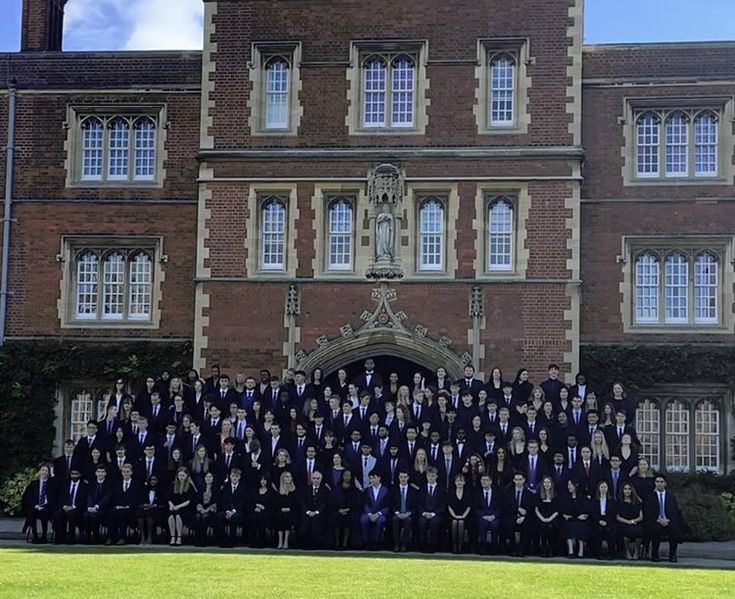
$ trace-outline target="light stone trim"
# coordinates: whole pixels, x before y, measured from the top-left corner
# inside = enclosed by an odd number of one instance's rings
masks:
[[[567,31],[567,38],[569,42],[567,53],[569,61],[567,68],[567,77],[568,81],[566,93],[567,99],[567,114],[569,118],[568,133],[572,136],[573,144],[579,146],[582,142],[582,79],[583,45],[584,0],[574,0],[568,9],[569,24]]]
[[[404,226],[400,232],[398,241],[404,266],[404,280],[421,279],[431,280],[438,279],[455,279],[458,269],[458,261],[456,245],[458,235],[459,201],[458,184],[439,184],[432,182],[415,182],[407,184],[407,195],[408,201],[403,204],[403,220]],[[419,237],[419,202],[425,198],[434,195],[442,202],[444,209],[444,268],[440,271],[419,271],[418,241]]]
[[[298,256],[296,246],[297,230],[296,225],[300,215],[296,184],[265,183],[250,187],[248,199],[248,207],[246,225],[246,238],[244,242],[247,251],[246,268],[246,277],[252,279],[295,278],[298,267]],[[261,200],[266,196],[280,196],[286,200],[287,224],[284,254],[285,265],[284,271],[262,270],[260,266]]]
[[[520,39],[512,38],[498,38],[494,39],[479,39],[477,43],[477,60],[475,70],[475,103],[473,108],[478,134],[527,134],[531,119],[531,114],[529,110],[529,95],[532,85],[532,80],[528,72],[528,66],[535,63],[535,59],[529,56],[529,40],[524,38]],[[514,124],[507,126],[491,125],[488,118],[489,112],[489,80],[490,54],[505,52],[515,56],[516,66],[515,74],[516,78],[514,94]]]
[[[295,292],[299,298],[301,291],[297,285],[293,284],[287,288],[287,293],[284,299],[284,317],[283,324],[287,334],[283,344],[283,355],[286,366],[281,374],[285,378],[287,368],[296,366],[296,347],[301,341],[301,328],[297,324],[297,318],[298,314],[294,311],[289,309],[289,295],[291,292],[291,287],[295,288]]]
[[[311,208],[315,215],[313,222],[315,256],[312,260],[312,271],[315,278],[341,280],[354,278],[364,280],[364,274],[368,267],[371,259],[371,245],[363,247],[362,242],[362,237],[370,235],[370,229],[363,226],[368,220],[367,216],[369,207],[365,184],[345,183],[323,181],[315,184],[311,202]],[[351,201],[353,212],[353,239],[352,268],[348,270],[330,270],[327,265],[328,239],[328,205],[333,198],[342,194]]]
[[[467,331],[467,340],[469,345],[472,349],[472,362],[476,369],[475,376],[483,380],[485,377],[484,371],[484,367],[486,360],[486,347],[482,340],[482,332],[486,330],[487,321],[484,308],[484,299],[485,287],[481,286],[476,286],[479,290],[481,301],[480,305],[482,309],[471,317],[472,325]],[[470,287],[470,303],[472,301],[473,287]]]
[[[214,121],[215,101],[214,97],[215,87],[214,76],[216,72],[216,63],[212,57],[217,51],[217,43],[212,40],[216,32],[216,26],[214,20],[218,10],[218,2],[204,2],[204,28],[202,60],[201,106],[200,125],[200,149],[211,149],[215,147],[214,135],[211,131]]]
[[[475,214],[473,220],[473,228],[476,232],[475,245],[475,257],[473,265],[476,278],[488,281],[497,280],[506,280],[510,278],[526,279],[530,252],[526,246],[527,234],[526,226],[532,203],[532,198],[529,192],[527,183],[517,181],[500,184],[484,184],[478,185],[475,199]],[[490,199],[502,195],[508,195],[515,198],[514,207],[514,267],[512,271],[488,271],[487,266],[487,216]]]
[[[209,315],[204,315],[204,311],[210,309],[210,295],[204,289],[204,283],[198,283],[195,292],[195,318],[194,327],[195,333],[193,351],[193,368],[200,371],[206,367],[206,361],[203,355],[204,350],[208,349],[209,343],[209,337],[205,332],[205,328],[210,326],[210,319]]]
[[[199,280],[212,277],[211,267],[204,263],[209,260],[210,252],[207,242],[210,238],[210,230],[209,226],[212,210],[207,204],[211,202],[213,197],[212,190],[206,183],[199,183],[199,197],[197,219],[197,247],[196,274],[197,278],[195,292],[193,367],[199,370],[205,367],[205,360],[202,355],[203,351],[208,348],[208,337],[204,332],[204,328],[209,326],[209,317],[203,314],[204,309],[209,308],[210,296],[205,290],[205,283]],[[213,170],[205,163],[200,163],[199,178],[213,177]]]
[[[430,83],[426,68],[429,50],[428,40],[407,40],[372,42],[355,40],[351,42],[349,66],[346,71],[347,89],[347,111],[345,122],[349,135],[362,136],[372,136],[389,135],[393,136],[424,135],[428,124],[428,108],[431,103],[428,94]],[[416,55],[416,65],[414,97],[414,126],[410,128],[394,128],[389,126],[364,128],[362,124],[362,80],[361,57],[368,52],[396,52]]]
[[[572,214],[566,219],[567,245],[569,256],[566,262],[566,267],[572,280],[579,280],[581,276],[581,185],[577,182],[569,182],[571,195],[565,199],[564,207]],[[575,381],[575,374],[579,371],[580,353],[580,320],[581,288],[580,284],[571,283],[566,286],[566,295],[569,301],[569,308],[563,312],[566,325],[565,339],[570,343],[570,350],[564,353],[563,359],[570,364],[570,372],[565,373],[566,382],[572,385]],[[575,170],[579,170],[579,165],[574,165]]]

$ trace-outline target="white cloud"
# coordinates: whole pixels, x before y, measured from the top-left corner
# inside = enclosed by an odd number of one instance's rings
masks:
[[[148,50],[153,49],[200,49],[202,45],[202,26],[203,4],[201,0],[72,0],[66,5],[64,49]]]

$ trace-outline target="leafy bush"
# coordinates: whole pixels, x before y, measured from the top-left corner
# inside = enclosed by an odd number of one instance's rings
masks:
[[[0,508],[7,516],[16,516],[20,514],[22,505],[22,498],[24,491],[30,482],[36,477],[37,471],[35,468],[28,468],[17,473],[11,478],[5,481],[0,488]]]
[[[685,537],[691,541],[723,541],[735,538],[735,522],[725,503],[720,495],[697,485],[693,485],[677,493],[680,508],[686,522],[690,529],[690,533]]]

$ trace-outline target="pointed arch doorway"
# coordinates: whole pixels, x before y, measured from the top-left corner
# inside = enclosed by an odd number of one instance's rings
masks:
[[[391,373],[397,373],[399,384],[411,387],[413,379],[415,373],[420,373],[427,382],[433,381],[435,377],[435,370],[424,364],[404,358],[382,354],[368,356],[375,362],[375,371],[381,375],[386,385]],[[365,359],[358,359],[351,362],[347,362],[338,368],[346,369],[347,374],[347,380],[351,381],[363,372]],[[337,368],[329,373],[325,372],[327,385],[337,381]]]

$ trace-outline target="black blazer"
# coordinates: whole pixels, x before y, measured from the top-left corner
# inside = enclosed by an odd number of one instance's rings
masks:
[[[330,494],[330,489],[327,485],[322,483],[319,487],[316,496],[313,492],[313,485],[305,486],[301,496],[300,508],[302,513],[309,511],[318,511],[321,515],[325,515],[329,506]]]
[[[684,520],[676,498],[668,489],[665,493],[664,509],[666,516],[670,521],[679,526],[684,525]],[[651,524],[656,523],[659,513],[659,500],[658,493],[655,491],[644,498],[643,508],[644,522]]]
[[[114,483],[112,494],[111,510],[117,507],[122,507],[132,509],[137,508],[140,503],[140,496],[142,485],[135,480],[131,480],[130,485],[126,493],[124,490],[124,483],[122,478]]]
[[[428,484],[424,485],[419,491],[418,500],[418,508],[419,512],[432,512],[437,514],[437,516],[443,516],[446,510],[447,494],[440,484],[436,483],[433,495],[430,495],[428,491]]]
[[[389,490],[389,498],[390,512],[395,514],[401,512],[401,493],[400,486],[397,484]],[[419,505],[419,492],[408,484],[407,488],[406,499],[406,511],[408,512],[415,513]]]
[[[106,479],[102,484],[98,483],[96,480],[88,486],[86,507],[90,507],[99,506],[100,513],[106,513],[109,507],[110,502],[112,498],[112,494],[111,483]]]
[[[247,498],[247,491],[245,486],[241,480],[233,494],[232,485],[229,483],[223,486],[217,502],[218,506],[218,510],[222,512],[227,511],[235,510],[239,513],[242,513],[246,504]]]
[[[484,490],[480,488],[476,490],[474,498],[473,507],[475,515],[479,518],[486,516],[494,515],[497,519],[501,517],[503,509],[503,500],[502,493],[499,489],[492,488],[492,493],[490,499],[490,503],[489,507],[485,501]]]

